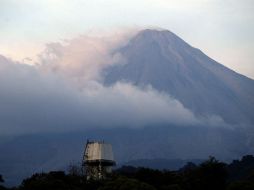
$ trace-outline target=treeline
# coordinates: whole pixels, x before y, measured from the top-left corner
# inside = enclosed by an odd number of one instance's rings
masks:
[[[240,160],[236,160],[229,164],[224,163],[217,160],[213,157],[211,157],[206,161],[199,165],[196,165],[192,163],[187,163],[184,167],[177,171],[170,171],[166,170],[162,171],[145,168],[140,168],[129,166],[124,166],[114,171],[110,179],[101,181],[87,181],[78,167],[72,166],[67,174],[62,171],[57,171],[46,173],[38,173],[33,175],[29,178],[25,179],[20,186],[13,188],[6,188],[0,185],[0,190],[78,190],[146,190],[222,190],[254,190],[254,157],[250,155],[244,157]],[[0,174],[0,183],[4,182],[3,178]]]

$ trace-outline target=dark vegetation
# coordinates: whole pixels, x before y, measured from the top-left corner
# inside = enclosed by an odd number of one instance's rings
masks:
[[[229,164],[224,163],[217,160],[213,157],[211,157],[206,161],[198,165],[191,163],[186,164],[184,167],[177,171],[173,171],[163,170],[163,171],[145,168],[141,168],[129,166],[124,166],[114,171],[110,179],[99,181],[87,181],[83,175],[79,167],[71,166],[67,175],[64,171],[54,171],[47,173],[37,173],[24,180],[20,186],[13,188],[6,188],[2,185],[4,181],[3,177],[0,174],[0,190],[82,190],[140,190],[216,190],[254,190],[254,157],[250,155],[244,157],[240,160],[236,160]]]

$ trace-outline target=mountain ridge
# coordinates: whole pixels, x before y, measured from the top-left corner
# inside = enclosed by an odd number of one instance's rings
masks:
[[[106,69],[105,74],[105,85],[111,85],[119,81],[125,81],[130,82],[137,86],[150,85],[157,90],[165,92],[169,94],[174,98],[180,101],[184,106],[193,111],[196,115],[203,116],[216,115],[220,116],[228,123],[234,124],[245,123],[254,123],[254,101],[252,97],[254,97],[254,80],[248,78],[239,74],[223,65],[217,62],[206,55],[200,50],[188,44],[172,32],[165,30],[160,31],[148,29],[140,32],[130,40],[128,44],[122,48],[117,50],[126,60],[125,64],[114,65]]]

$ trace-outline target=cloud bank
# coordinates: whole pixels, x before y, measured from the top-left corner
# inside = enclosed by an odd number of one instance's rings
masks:
[[[0,130],[1,134],[24,134],[29,133],[67,131],[95,128],[134,127],[134,128],[157,124],[193,125],[206,124],[224,125],[223,121],[218,117],[209,117],[209,119],[197,119],[195,115],[178,101],[165,94],[159,92],[148,86],[143,88],[140,88],[128,83],[118,83],[113,86],[107,87],[103,86],[102,81],[101,71],[106,67],[113,64],[120,64],[124,63],[124,58],[119,54],[115,54],[114,50],[124,43],[128,41],[128,35],[122,34],[118,36],[96,37],[81,36],[77,38],[60,43],[54,43],[48,44],[44,52],[40,54],[40,61],[35,65],[29,65],[16,63],[0,55]]]

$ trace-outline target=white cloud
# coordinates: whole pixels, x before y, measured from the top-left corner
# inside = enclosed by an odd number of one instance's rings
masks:
[[[78,130],[97,127],[105,128],[124,127],[142,127],[152,124],[186,124],[190,125],[199,124],[199,122],[191,112],[182,106],[180,102],[171,98],[167,95],[159,93],[151,88],[140,89],[129,84],[119,83],[111,87],[105,87],[98,82],[89,80],[79,89],[75,86],[70,86],[70,83],[65,81],[68,77],[62,78],[52,72],[46,73],[36,69],[34,66],[30,66],[13,63],[3,58],[0,61],[0,93],[0,99],[1,109],[0,107],[1,134],[9,134],[34,133],[52,131],[66,131]]]
[[[118,33],[114,33],[110,35],[102,37],[100,36],[89,36],[85,35],[77,37],[70,40],[67,40],[63,43],[53,43],[47,44],[45,51],[39,55],[40,59],[38,63],[40,65],[40,69],[47,70],[52,70],[55,72],[65,76],[74,81],[80,82],[90,80],[100,80],[100,71],[106,66],[124,61],[120,54],[114,53],[114,48],[125,44],[125,42],[131,34],[127,33],[120,32]]]
[[[22,133],[34,133],[52,131],[61,131],[78,130],[97,127],[105,128],[124,127],[142,127],[155,124],[194,125],[204,124],[210,126],[214,124],[220,126],[224,125],[224,121],[217,117],[210,117],[201,119],[196,117],[191,111],[187,109],[178,101],[172,98],[167,94],[160,93],[148,86],[143,88],[139,88],[127,83],[118,83],[110,87],[104,87],[101,82],[101,70],[109,65],[116,64],[124,60],[119,53],[117,55],[114,51],[127,41],[134,31],[130,33],[120,33],[103,37],[95,37],[82,36],[60,43],[54,43],[48,44],[46,50],[40,55],[40,61],[35,65],[31,66],[24,64],[17,63],[0,56],[0,117],[1,133],[19,134]]]

